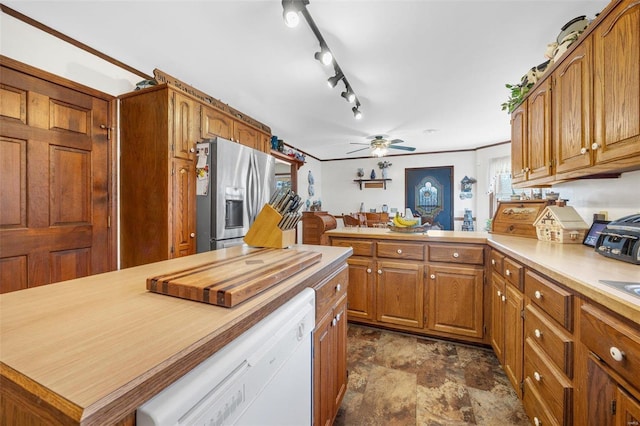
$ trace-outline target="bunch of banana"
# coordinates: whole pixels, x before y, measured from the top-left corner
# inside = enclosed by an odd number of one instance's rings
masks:
[[[393,218],[393,222],[394,226],[399,227],[412,227],[418,224],[418,220],[409,220],[398,215]]]

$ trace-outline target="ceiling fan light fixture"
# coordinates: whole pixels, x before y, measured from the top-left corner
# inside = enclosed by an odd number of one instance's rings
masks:
[[[387,150],[386,147],[382,146],[376,146],[372,151],[372,155],[379,158],[384,156],[387,154]]]
[[[358,106],[354,106],[352,109],[352,110],[354,114],[354,118],[357,120],[361,119],[362,118],[362,114],[360,111]]]

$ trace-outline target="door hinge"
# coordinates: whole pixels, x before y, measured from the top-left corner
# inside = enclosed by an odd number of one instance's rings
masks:
[[[174,176],[175,174],[175,168],[176,167],[172,166],[171,171],[171,176]]]
[[[101,123],[100,128],[107,131],[107,140],[111,140],[111,127],[108,126],[104,124],[102,124]]]
[[[172,255],[174,254],[174,246],[171,246],[170,249],[171,256]]]
[[[484,325],[483,326],[483,334],[486,335],[487,333],[487,328],[486,324]]]
[[[521,318],[524,320],[525,318],[525,311],[523,308],[520,313]]]
[[[107,218],[107,228],[111,228],[111,217],[110,214]]]
[[[617,407],[616,400],[612,400],[610,404],[610,413],[611,415],[615,415],[617,410]]]
[[[524,393],[524,383],[522,380],[519,384],[519,386],[521,393],[525,394]]]

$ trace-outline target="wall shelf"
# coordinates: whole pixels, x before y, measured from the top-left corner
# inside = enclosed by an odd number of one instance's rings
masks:
[[[364,188],[382,188],[386,190],[387,181],[391,181],[393,179],[355,179],[354,182],[358,183],[361,191],[363,188],[363,182],[364,184]]]

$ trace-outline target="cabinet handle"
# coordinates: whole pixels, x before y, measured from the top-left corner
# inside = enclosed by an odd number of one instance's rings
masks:
[[[594,150],[596,150],[601,147],[601,145],[595,142],[591,145],[591,149]]]
[[[435,279],[436,278],[435,274],[431,274],[430,277],[431,279]]]
[[[190,237],[193,238],[195,237],[195,233],[191,232],[193,233],[190,233]]]
[[[507,276],[510,276],[511,274],[511,272],[508,268],[505,272],[506,277]]]
[[[453,256],[454,258],[458,258],[459,257],[459,253],[455,252],[454,251]]]
[[[542,377],[537,371],[535,372],[534,373],[534,379],[538,382],[540,382],[542,378]]]
[[[537,289],[534,293],[535,298],[537,299],[541,299],[542,297],[542,293],[538,290]]]
[[[501,298],[502,302],[506,302],[506,296],[502,295]]]
[[[382,274],[382,270],[378,269],[377,273],[381,275]]]
[[[611,356],[614,360],[619,362],[622,361],[625,355],[625,353],[616,347],[611,347],[609,350]]]
[[[401,249],[397,249],[397,253],[400,254],[402,254],[402,250]]]
[[[336,288],[336,292],[340,292],[341,288],[341,284],[339,284],[341,283],[337,284]]]
[[[369,273],[373,272],[372,271],[371,268],[367,268],[366,272]]]
[[[587,153],[588,152],[588,148],[584,147],[582,149],[581,147],[580,153],[583,155]]]
[[[538,329],[535,329],[534,332],[535,337],[537,338],[541,338],[543,333]]]
[[[496,263],[495,260],[495,259],[491,259],[491,263],[494,267]]]
[[[541,426],[542,424],[542,422],[538,419],[540,418],[534,417],[534,425],[537,426]]]

